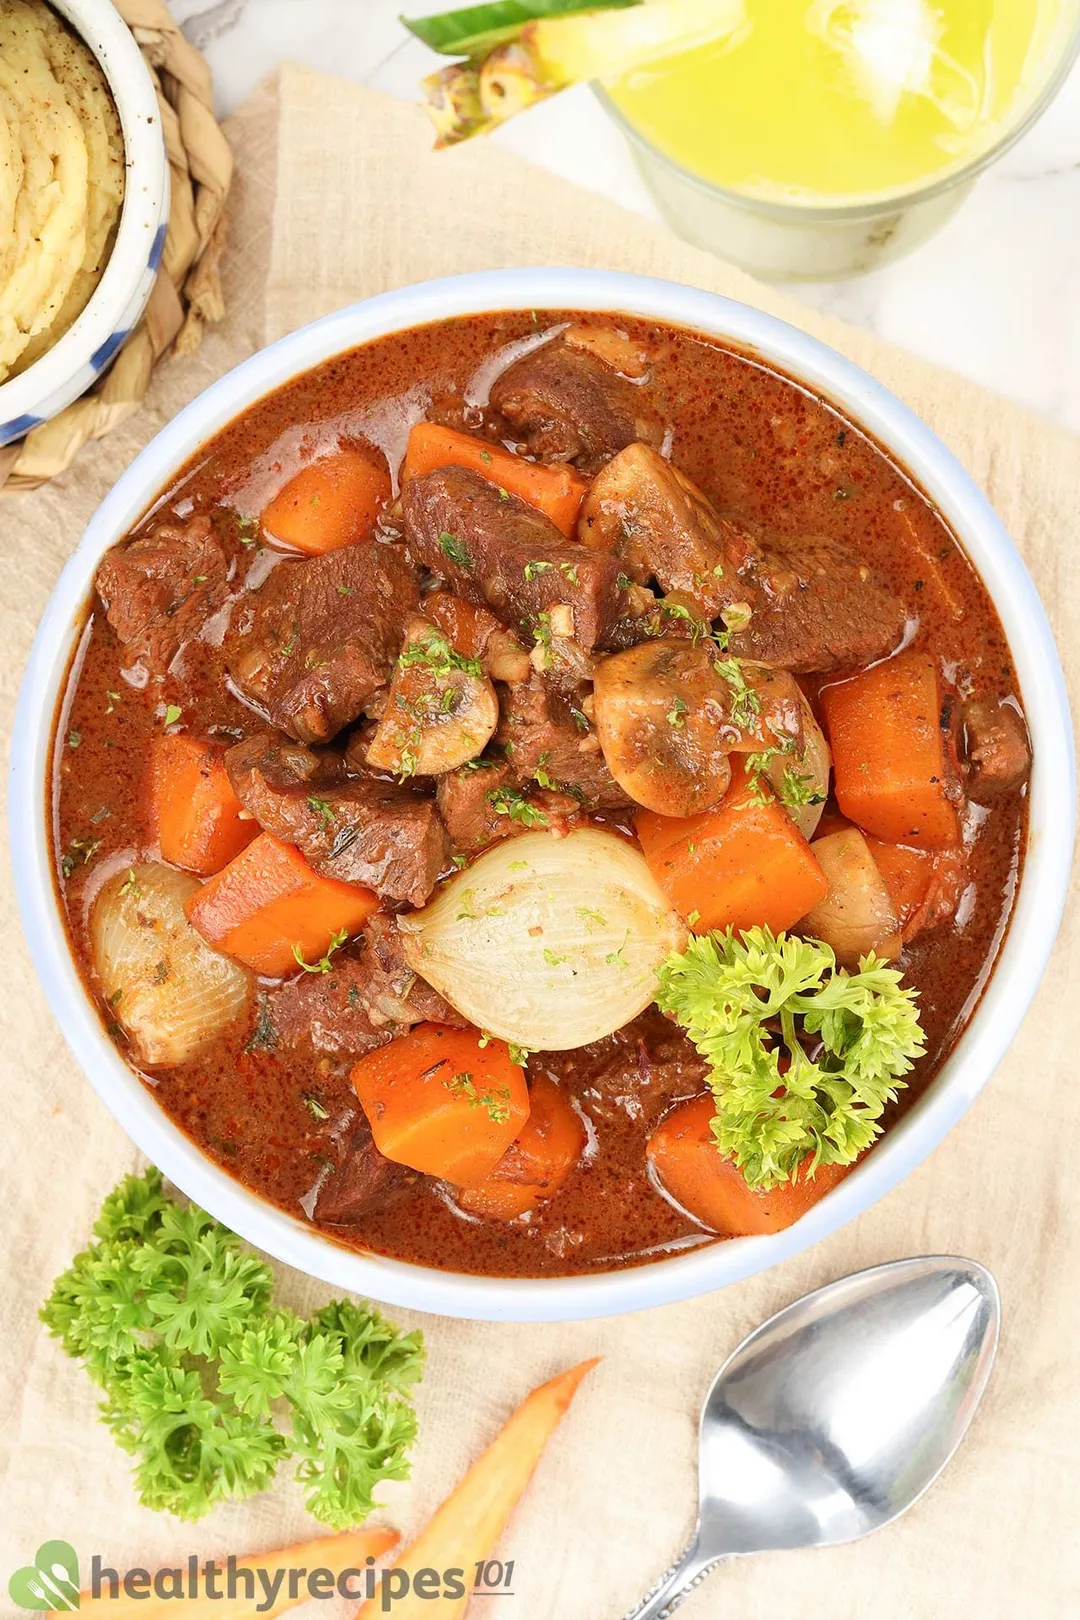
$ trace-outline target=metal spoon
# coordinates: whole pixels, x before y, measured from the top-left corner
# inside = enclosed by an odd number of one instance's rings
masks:
[[[719,1560],[736,1554],[836,1544],[859,1538],[897,1518],[929,1487],[959,1446],[983,1394],[997,1347],[1001,1304],[993,1276],[978,1263],[953,1257],[926,1257],[897,1261],[848,1276],[793,1303],[755,1330],[722,1365],[704,1401],[700,1427],[700,1508],[696,1533],[686,1552],[625,1620],[663,1620]]]

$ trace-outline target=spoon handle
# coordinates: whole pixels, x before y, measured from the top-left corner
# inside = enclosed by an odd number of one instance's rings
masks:
[[[719,1556],[702,1554],[697,1537],[634,1609],[625,1616],[623,1620],[665,1620],[703,1579],[716,1562],[720,1561]]]

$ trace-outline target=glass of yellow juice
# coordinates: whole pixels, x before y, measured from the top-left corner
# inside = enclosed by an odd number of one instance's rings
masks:
[[[637,68],[597,93],[630,138],[639,166],[664,215],[681,235],[767,278],[829,279],[875,268],[921,244],[954,212],[978,173],[1028,128],[1058,91],[1080,49],[1080,0],[717,0],[717,33],[709,41]]]

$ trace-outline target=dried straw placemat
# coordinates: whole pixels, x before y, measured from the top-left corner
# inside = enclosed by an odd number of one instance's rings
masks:
[[[158,96],[170,170],[171,196],[168,229],[161,269],[143,317],[113,363],[89,393],[15,443],[0,449],[0,494],[34,489],[66,469],[89,440],[101,438],[141,408],[154,366],[169,352],[189,353],[199,346],[204,326],[220,319],[224,311],[218,266],[225,236],[224,208],[233,173],[233,156],[213,113],[211,75],[203,58],[185,38],[162,0],[114,0],[118,10],[131,29],[149,67]]]

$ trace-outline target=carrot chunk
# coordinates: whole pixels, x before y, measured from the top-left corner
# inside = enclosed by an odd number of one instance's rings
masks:
[[[164,861],[205,877],[215,873],[244,849],[260,832],[257,821],[242,816],[242,805],[234,792],[223,762],[224,745],[203,741],[184,733],[159,733],[153,739],[149,771],[150,820]]]
[[[579,507],[588,483],[579,473],[563,464],[545,465],[528,461],[482,439],[431,422],[419,422],[410,430],[401,476],[402,484],[449,465],[469,468],[543,513],[570,539],[574,535]]]
[[[328,552],[370,537],[382,507],[392,494],[388,468],[376,452],[345,444],[301,468],[265,507],[259,520],[264,533],[273,540],[312,555]]]
[[[828,884],[808,843],[778,801],[758,802],[750,791],[742,764],[736,761],[731,785],[717,809],[686,818],[664,817],[650,811],[639,811],[633,820],[650,870],[677,910],[697,931],[765,925],[778,932],[789,928],[826,895]]]
[[[318,875],[298,850],[263,832],[219,872],[210,878],[184,906],[189,920],[208,943],[264,975],[279,976],[298,968],[297,952],[307,961],[319,961],[339,932],[355,933],[380,904],[371,890]]]
[[[539,1201],[552,1197],[563,1185],[580,1156],[587,1136],[581,1119],[556,1083],[540,1074],[529,1087],[530,1114],[524,1128],[500,1160],[488,1179],[462,1195],[459,1203],[468,1213],[506,1221],[535,1208]]]
[[[888,890],[902,927],[922,905],[927,895],[933,875],[934,858],[931,852],[901,845],[885,843],[875,838],[867,838],[866,842]]]
[[[493,1039],[481,1048],[476,1032],[423,1023],[404,1036],[360,1058],[350,1077],[369,1121],[376,1146],[383,1156],[461,1187],[477,1187],[488,1178],[528,1119],[530,1106],[523,1068],[512,1060],[507,1044]]]
[[[384,1578],[380,1599],[367,1603],[355,1620],[375,1620],[389,1609],[397,1620],[462,1620],[472,1599],[473,1572],[487,1561],[534,1472],[551,1437],[571,1403],[581,1383],[599,1357],[581,1363],[533,1390],[435,1513],[420,1534]],[[451,1591],[439,1578],[443,1571],[458,1571],[463,1577]],[[434,1574],[434,1584],[424,1582]]]
[[[900,921],[903,941],[909,941],[922,931],[949,920],[954,916],[968,881],[968,853],[962,844],[933,852],[886,844],[868,837],[867,842],[892,898]]]
[[[851,679],[822,689],[821,701],[833,756],[835,796],[842,812],[864,830],[884,842],[932,850],[956,846],[960,837],[957,809],[947,793],[950,770],[941,718],[944,698],[942,683],[934,658],[921,652],[906,652],[868,669]]]
[[[424,600],[425,611],[449,639],[455,651],[464,658],[481,658],[494,628],[501,628],[501,624],[489,609],[467,601],[447,591],[432,591]]]
[[[517,685],[528,679],[530,672],[529,656],[518,637],[504,625],[489,608],[468,601],[440,588],[429,593],[423,599],[424,611],[449,639],[455,651],[463,657],[481,660],[484,671],[491,679]]]
[[[79,1610],[110,1620],[169,1620],[173,1615],[183,1620],[250,1620],[256,1613],[260,1620],[271,1620],[311,1598],[306,1580],[290,1578],[290,1572],[330,1571],[342,1595],[364,1596],[369,1560],[383,1560],[399,1539],[395,1529],[353,1529],[337,1535],[320,1537],[270,1552],[247,1555],[235,1560],[235,1596],[202,1590],[194,1596],[178,1595],[171,1589],[165,1597],[156,1597],[157,1581],[152,1590],[122,1591],[113,1599],[107,1581],[98,1597],[87,1591],[80,1593]],[[259,1594],[258,1607],[250,1593]]]
[[[646,1148],[651,1167],[670,1196],[697,1219],[726,1238],[773,1233],[791,1225],[843,1178],[850,1166],[820,1166],[812,1178],[803,1176],[767,1191],[751,1188],[732,1159],[722,1156],[710,1128],[717,1108],[712,1093],[706,1093],[672,1109],[654,1130]]]

